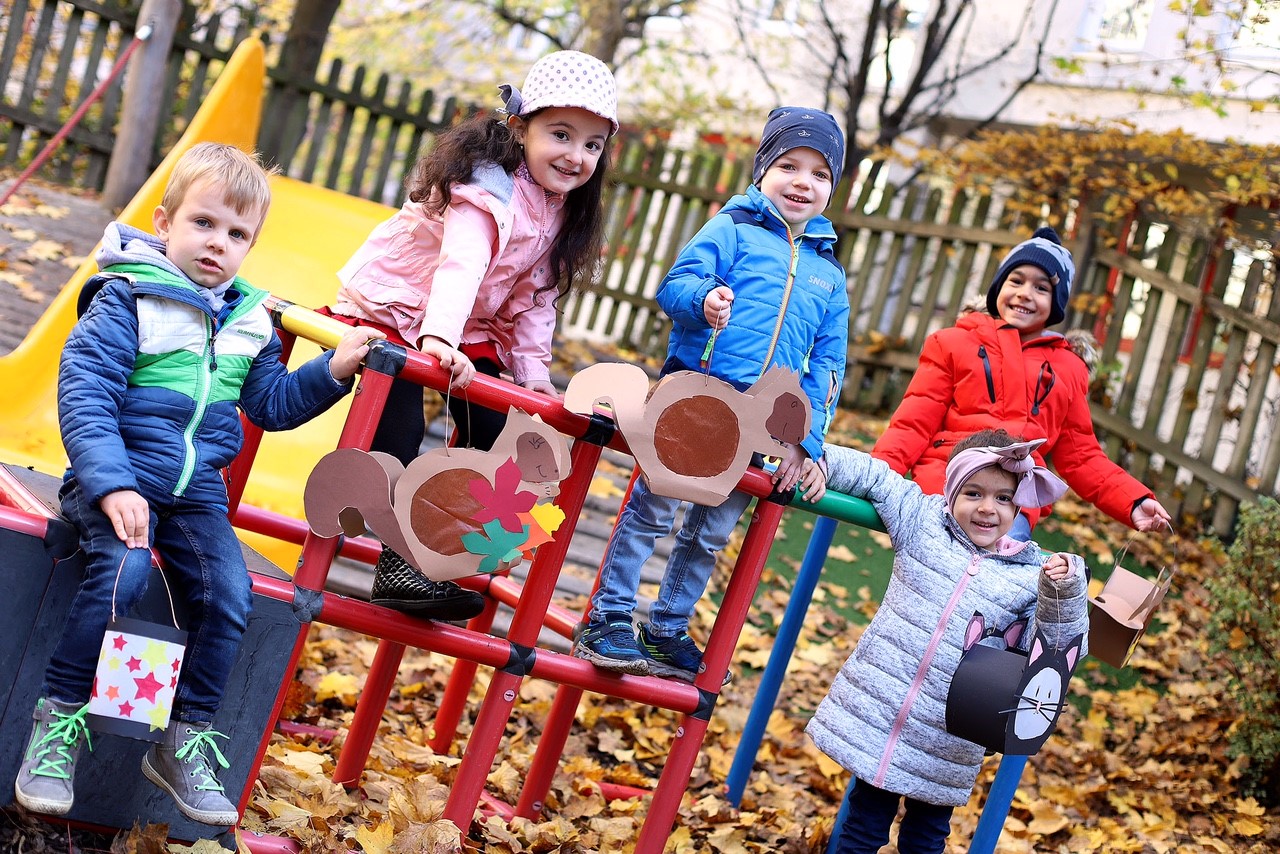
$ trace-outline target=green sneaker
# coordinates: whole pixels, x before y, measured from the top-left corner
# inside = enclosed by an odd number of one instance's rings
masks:
[[[15,799],[27,809],[41,814],[59,816],[70,812],[74,801],[73,789],[75,768],[83,743],[92,747],[88,728],[85,722],[88,706],[63,703],[46,698],[40,698],[33,714],[34,724],[28,748],[15,780]]]
[[[153,746],[143,758],[142,770],[147,779],[170,794],[181,812],[194,821],[217,826],[232,826],[239,821],[239,810],[226,796],[213,767],[214,760],[224,769],[230,766],[215,742],[213,737],[226,738],[224,734],[210,730],[209,723],[194,723],[172,720],[167,728],[162,742]]]

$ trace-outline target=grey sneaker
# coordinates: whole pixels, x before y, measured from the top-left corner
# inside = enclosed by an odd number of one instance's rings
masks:
[[[181,812],[194,821],[217,826],[232,826],[240,820],[236,805],[226,798],[223,787],[217,778],[212,764],[215,760],[223,769],[230,766],[214,741],[214,737],[227,738],[224,734],[212,731],[207,723],[192,723],[174,720],[169,723],[162,742],[153,746],[142,759],[142,770],[147,779],[170,794]]]
[[[63,703],[42,697],[37,703],[33,716],[35,722],[29,744],[15,782],[15,795],[18,802],[27,809],[42,814],[59,816],[68,813],[73,805],[74,774],[82,743],[91,745],[85,718],[88,706]]]

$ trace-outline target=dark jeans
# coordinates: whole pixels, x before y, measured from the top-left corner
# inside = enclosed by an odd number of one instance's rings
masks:
[[[192,505],[175,498],[168,507],[150,506],[150,538],[165,562],[165,575],[175,601],[186,601],[189,636],[173,714],[175,719],[193,723],[210,723],[219,706],[245,630],[251,606],[251,586],[240,544],[228,519],[226,506]],[[77,527],[87,559],[86,574],[75,596],[63,634],[46,671],[43,695],[64,703],[80,705],[88,701],[108,621],[111,617],[113,590],[117,617],[125,615],[143,597],[149,583],[161,583],[148,549],[128,549],[116,535],[108,518],[73,479],[63,486],[61,498],[62,513]]]
[[[890,827],[897,814],[900,801],[905,800],[906,807],[899,831],[897,846],[899,854],[943,854],[950,829],[950,819],[954,807],[933,805],[878,788],[858,779],[849,791],[847,816],[843,825],[837,829],[837,854],[876,854],[889,840]]]
[[[417,457],[425,435],[425,422],[423,414],[423,387],[405,380],[395,379],[392,383],[383,413],[375,432],[370,449],[390,454],[407,467]],[[465,398],[465,393],[455,389],[447,395],[449,412],[457,430],[456,446],[490,450],[506,423],[506,413],[471,404]],[[497,378],[502,372],[502,366],[493,360],[481,358],[474,361],[477,373]]]

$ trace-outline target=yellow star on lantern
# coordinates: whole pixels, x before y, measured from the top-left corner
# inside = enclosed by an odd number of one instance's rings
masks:
[[[162,730],[167,727],[170,711],[167,705],[157,705],[147,714],[150,722],[150,730]]]
[[[163,642],[154,640],[148,640],[146,648],[141,657],[142,660],[147,662],[154,670],[163,665],[169,664],[170,656],[167,644]]]
[[[121,665],[120,659],[114,656],[109,659],[107,663],[110,670],[118,670]]]

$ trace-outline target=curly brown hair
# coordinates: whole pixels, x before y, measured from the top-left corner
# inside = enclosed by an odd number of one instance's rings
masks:
[[[439,136],[430,152],[418,161],[406,180],[406,192],[411,201],[424,204],[429,213],[440,216],[450,203],[452,186],[471,181],[475,169],[484,164],[496,164],[509,173],[514,172],[523,161],[524,151],[505,121],[483,113],[469,118]],[[601,202],[606,174],[611,163],[607,142],[592,175],[586,183],[568,193],[565,204],[565,220],[551,253],[552,283],[540,290],[556,290],[555,301],[593,279],[599,265],[604,239],[604,214]],[[528,122],[541,111],[536,111],[522,118]]]

